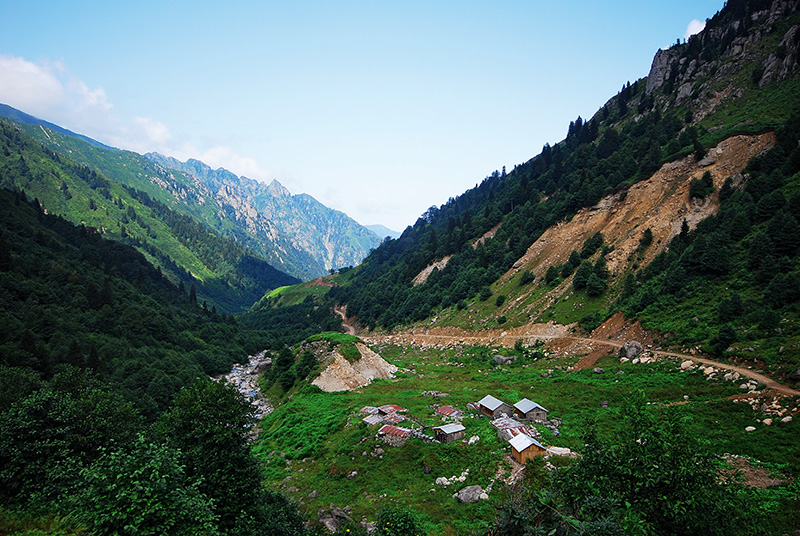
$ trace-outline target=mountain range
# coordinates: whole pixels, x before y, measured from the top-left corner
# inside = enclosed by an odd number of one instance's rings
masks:
[[[321,276],[336,268],[358,264],[369,251],[380,243],[381,238],[343,213],[326,207],[307,194],[292,195],[277,181],[267,184],[236,175],[224,169],[214,170],[196,159],[181,163],[174,159],[152,153],[144,156],[110,147],[4,105],[0,110],[0,116],[13,121],[16,131],[5,129],[8,135],[21,141],[18,152],[0,159],[5,167],[3,186],[25,190],[38,198],[45,208],[74,222],[93,226],[110,236],[129,241],[149,254],[152,261],[161,267],[176,284],[180,278],[187,287],[195,282],[201,296],[229,311],[245,309],[268,291],[278,286]],[[231,268],[243,254],[254,262],[261,262],[269,269],[234,276]],[[229,244],[225,247],[200,247],[199,235],[207,236],[209,240]],[[223,258],[218,254],[227,248],[242,250],[230,258]],[[146,218],[138,230],[131,221],[134,214]],[[170,230],[154,231],[152,217]],[[243,278],[250,290],[243,293],[241,287]],[[7,172],[18,167],[25,173]],[[191,237],[183,236],[192,227]],[[117,210],[109,210],[109,204],[116,206]],[[38,168],[30,177],[31,167]]]

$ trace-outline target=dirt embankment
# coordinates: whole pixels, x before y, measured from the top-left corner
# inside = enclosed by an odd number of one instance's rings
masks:
[[[312,383],[314,385],[327,392],[335,392],[356,389],[369,384],[375,378],[391,378],[398,368],[386,361],[379,355],[371,350],[365,344],[357,343],[357,347],[361,355],[360,359],[350,362],[339,353],[334,353],[333,359]]]

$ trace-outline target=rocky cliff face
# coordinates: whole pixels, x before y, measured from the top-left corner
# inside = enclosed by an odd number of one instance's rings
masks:
[[[645,95],[654,97],[655,104],[663,109],[674,107],[694,107],[696,121],[712,112],[724,98],[739,90],[732,89],[743,82],[738,77],[749,73],[753,84],[762,87],[774,82],[796,77],[800,71],[798,67],[800,56],[800,24],[794,23],[799,3],[795,0],[774,0],[767,8],[750,14],[739,12],[738,3],[722,11],[709,21],[705,30],[686,41],[656,53],[647,79]]]
[[[304,279],[321,276],[333,268],[359,264],[372,248],[380,244],[380,237],[356,222],[343,213],[326,207],[307,194],[293,195],[275,179],[269,184],[238,176],[224,169],[213,170],[202,162],[191,159],[185,163],[156,153],[144,155],[152,161],[168,169],[180,171],[198,181],[213,201],[219,204],[219,217],[233,222],[255,236],[272,242],[280,253],[279,268]]]

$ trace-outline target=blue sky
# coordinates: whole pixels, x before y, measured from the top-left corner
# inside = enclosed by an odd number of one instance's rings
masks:
[[[400,232],[431,205],[440,205],[504,166],[510,169],[536,155],[544,144],[563,140],[570,120],[590,117],[626,83],[647,75],[655,50],[668,47],[723,7],[723,0],[626,1],[390,2],[268,2],[142,1],[132,2],[0,0],[0,101],[117,147],[142,152],[157,151],[183,159],[193,157],[264,182],[277,179],[293,193],[304,192],[366,224],[381,223]]]

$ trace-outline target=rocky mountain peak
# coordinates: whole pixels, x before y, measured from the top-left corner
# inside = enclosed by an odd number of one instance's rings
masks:
[[[275,179],[274,179],[266,186],[266,192],[275,197],[291,197],[291,192]]]

